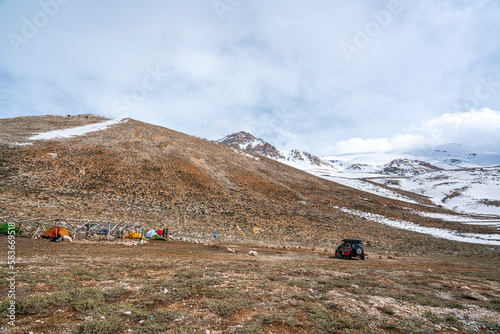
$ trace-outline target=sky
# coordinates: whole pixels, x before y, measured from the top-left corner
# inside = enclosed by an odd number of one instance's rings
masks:
[[[0,0],[0,118],[50,114],[98,114],[112,118],[131,118],[163,126],[192,135],[214,140],[238,131],[247,131],[283,149],[297,148],[319,155],[372,151],[405,151],[423,145],[436,145],[458,142],[500,152],[500,0],[461,1],[453,0],[393,0],[387,1],[301,0],[148,0],[144,1]]]

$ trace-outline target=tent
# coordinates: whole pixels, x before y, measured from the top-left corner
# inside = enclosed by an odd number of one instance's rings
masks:
[[[125,234],[125,238],[137,239],[142,237],[141,233],[140,233],[133,231],[129,231],[129,232]]]
[[[68,229],[56,226],[49,229],[45,232],[43,233],[41,237],[44,238],[56,238],[59,234],[61,237],[68,236],[72,238],[73,238]]]
[[[147,231],[145,235],[146,238],[151,238],[159,233],[156,232],[158,231],[156,231],[152,229],[152,230]]]
[[[0,225],[0,235],[8,235],[9,233],[9,227],[8,223],[3,223],[5,224]],[[17,226],[13,226],[15,227],[10,229],[13,230],[15,234],[18,234],[19,228]],[[23,233],[22,232],[21,230],[19,234]]]
[[[158,234],[155,235],[151,238],[148,240],[158,240],[167,241],[167,239],[163,237],[162,237]]]
[[[107,235],[105,236],[109,235],[109,230],[105,228],[98,230],[97,233],[99,235]]]

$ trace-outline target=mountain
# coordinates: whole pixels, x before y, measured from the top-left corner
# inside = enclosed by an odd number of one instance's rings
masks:
[[[69,219],[114,222],[139,222],[151,227],[169,227],[173,234],[182,232],[195,236],[210,236],[217,230],[222,240],[248,241],[274,244],[295,243],[310,245],[326,245],[330,247],[344,237],[357,237],[367,240],[375,246],[393,244],[396,239],[410,247],[427,244],[428,235],[390,226],[393,221],[407,221],[424,226],[458,229],[463,232],[492,232],[490,228],[443,222],[439,219],[424,217],[423,213],[444,215],[451,212],[440,208],[399,201],[354,189],[310,174],[256,154],[131,119],[115,120],[93,115],[41,116],[0,119],[0,217]],[[385,217],[383,222],[372,217]]]
[[[393,175],[418,175],[436,171],[443,170],[441,168],[434,166],[430,163],[419,160],[403,158],[399,158],[393,160],[387,164],[384,165],[381,172],[382,174]]]
[[[237,149],[239,149],[258,154],[276,160],[285,160],[286,158],[281,151],[274,146],[266,142],[261,139],[256,137],[249,133],[241,131],[225,137],[217,141],[219,142]]]
[[[464,145],[452,144],[403,153],[368,153],[346,154],[319,158],[311,154],[294,150],[287,153],[248,133],[241,132],[226,137],[219,141],[234,148],[258,154],[303,170],[311,174],[357,189],[386,197],[403,201],[445,207],[456,212],[467,213],[500,215],[500,180],[495,166],[500,166],[500,153],[478,150]]]
[[[249,133],[241,131],[227,136],[217,141],[221,143],[237,149],[243,150],[261,155],[296,168],[302,169],[310,167],[323,167],[335,169],[333,165],[320,159],[320,158],[307,152],[294,149],[288,152],[277,149],[276,147],[265,141]]]
[[[323,158],[336,166],[342,172],[332,173],[324,171],[315,175],[358,189],[401,200],[413,201],[399,191],[403,191],[428,196],[431,204],[445,207],[456,212],[495,215],[500,217],[500,179],[498,175],[500,163],[500,154],[495,152],[480,150],[457,144],[452,144],[403,153],[378,153],[348,154]]]
[[[443,206],[458,212],[473,212],[485,214],[500,215],[500,171],[500,167],[483,167],[479,168],[465,168],[458,170],[444,170],[413,176],[415,177],[393,179],[389,178],[373,180],[386,185],[392,188],[409,191],[426,196],[432,199],[435,204]]]
[[[458,144],[450,144],[446,145],[442,145],[432,148],[428,148],[406,152],[380,153],[362,153],[346,154],[323,157],[321,159],[334,165],[341,170],[354,171],[364,171],[385,174],[394,174],[410,176],[415,175],[442,170],[453,170],[465,168],[477,168],[500,165],[500,153],[482,150]]]

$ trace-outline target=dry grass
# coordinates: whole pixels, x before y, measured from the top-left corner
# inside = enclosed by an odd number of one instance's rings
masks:
[[[500,320],[500,277],[498,271],[499,258],[448,257],[437,260],[428,255],[403,259],[379,259],[375,256],[365,261],[337,260],[322,252],[295,249],[281,250],[245,245],[232,245],[238,252],[229,255],[221,244],[218,249],[208,246],[174,242],[154,243],[133,247],[109,243],[58,245],[60,254],[57,258],[52,256],[52,244],[44,240],[18,238],[19,255],[22,259],[17,294],[17,325],[11,333],[31,331],[49,333],[71,332],[80,333],[120,333],[128,331],[146,333],[204,333],[206,329],[231,333],[311,333],[370,332],[431,333],[439,326],[444,329],[453,327],[464,332],[494,333]],[[467,286],[485,300],[465,298],[463,286]],[[249,249],[256,249],[260,254],[257,258],[245,255]],[[5,300],[0,307],[0,312],[4,312],[7,305]],[[6,277],[6,271],[0,271],[0,276]],[[8,326],[2,316],[2,327]],[[5,291],[6,284],[1,284],[1,291]],[[65,318],[64,325],[60,325],[60,318]]]

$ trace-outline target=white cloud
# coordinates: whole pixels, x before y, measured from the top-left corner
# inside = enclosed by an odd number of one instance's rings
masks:
[[[341,52],[340,44],[354,40],[357,29],[374,20],[373,13],[388,9],[388,2],[352,2],[340,0],[320,0],[312,2],[293,0],[227,2],[240,3],[220,19],[211,1],[184,0],[152,0],[145,3],[113,0],[105,1],[67,1],[49,21],[15,55],[7,37],[0,40],[0,117],[43,114],[95,113],[113,117],[127,116],[211,139],[223,137],[229,131],[250,130],[287,149],[298,147],[319,154],[329,154],[330,144],[354,137],[362,138],[343,145],[356,147],[367,138],[395,138],[400,129],[437,118],[444,112],[488,108],[500,111],[499,74],[492,70],[500,68],[499,5],[495,0],[484,0],[471,3],[448,0],[436,2],[416,2],[401,0],[402,10],[348,63]],[[0,36],[22,32],[24,16],[30,20],[41,10],[38,0],[2,0],[0,4]],[[123,115],[124,109],[116,110],[114,103],[131,94],[142,84],[148,68],[157,66],[167,73],[159,86],[151,90]],[[393,147],[395,139],[387,142],[366,139],[366,147]],[[412,138],[404,137],[397,142],[412,142]],[[495,79],[485,86],[483,80]]]
[[[399,133],[389,138],[370,138],[366,139],[358,138],[354,138],[338,142],[334,148],[336,154],[359,152],[405,152],[418,149],[453,143],[469,145],[496,150],[500,150],[500,112],[485,108],[481,110],[472,110],[468,112],[443,114],[442,116],[425,122],[419,126],[411,127],[407,133]]]

